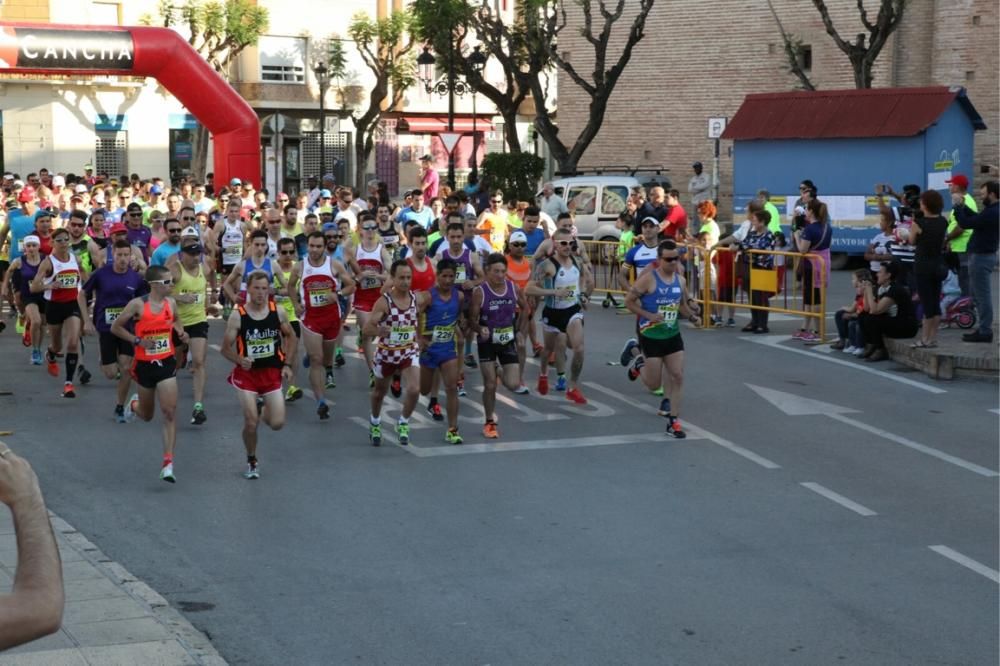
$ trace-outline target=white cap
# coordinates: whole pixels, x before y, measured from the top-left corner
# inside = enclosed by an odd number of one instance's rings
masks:
[[[194,226],[184,228],[181,234],[181,239],[189,237],[200,238],[198,230]]]
[[[82,183],[79,183],[75,186],[74,191],[81,194],[86,193],[88,190],[86,185]]]
[[[55,186],[61,187],[65,186],[65,178],[61,175],[57,175],[52,178],[52,185]]]
[[[23,188],[25,184],[22,180],[15,180],[13,184],[14,188]]]
[[[518,230],[510,234],[509,240],[510,243],[517,242],[527,242],[527,238],[525,232]]]
[[[3,174],[3,179],[6,180],[13,180],[14,178],[13,174],[11,173],[7,173]]]

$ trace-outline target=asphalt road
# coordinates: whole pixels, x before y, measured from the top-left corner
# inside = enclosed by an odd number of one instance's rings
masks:
[[[464,447],[445,446],[442,427],[425,418],[415,422],[412,449],[366,444],[367,380],[355,355],[339,375],[331,421],[319,422],[308,399],[292,405],[286,430],[261,435],[261,480],[244,481],[240,418],[222,357],[212,353],[205,426],[179,425],[175,486],[158,481],[159,424],[114,424],[112,385],[99,377],[72,402],[59,397],[60,383],[31,365],[11,328],[0,339],[0,390],[0,429],[15,431],[4,440],[36,466],[51,508],[183,611],[233,664],[994,664],[998,653],[998,408],[996,384],[971,381],[938,384],[890,363],[869,366],[783,340],[797,322],[774,321],[771,337],[755,339],[734,329],[683,332],[687,351],[686,401],[681,415],[691,434],[684,442],[665,437],[664,420],[651,413],[658,402],[613,364],[633,320],[599,309],[587,315],[586,407],[573,406],[559,394],[503,397],[499,406],[501,440],[484,446],[476,391],[462,401]],[[190,412],[190,376],[181,374],[182,418]],[[476,371],[469,371],[469,387],[481,385]]]

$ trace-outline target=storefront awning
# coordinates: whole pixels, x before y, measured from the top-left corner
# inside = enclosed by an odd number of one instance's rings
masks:
[[[448,117],[428,116],[403,116],[398,126],[399,131],[415,133],[439,133],[448,131]],[[470,132],[474,131],[474,124],[473,117],[468,115],[455,116],[453,125],[454,131],[459,133]],[[485,116],[478,116],[475,122],[475,132],[493,132],[494,128],[490,118]]]

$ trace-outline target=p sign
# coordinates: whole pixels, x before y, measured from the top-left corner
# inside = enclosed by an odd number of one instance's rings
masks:
[[[719,139],[726,128],[727,122],[727,117],[717,117],[715,118],[709,118],[708,123],[708,138],[713,139]]]

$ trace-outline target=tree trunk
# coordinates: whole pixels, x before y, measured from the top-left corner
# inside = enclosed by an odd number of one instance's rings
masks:
[[[195,183],[205,183],[205,179],[207,172],[207,164],[209,141],[209,131],[198,122],[192,132],[192,145],[191,176]],[[245,178],[253,174],[240,174],[239,177]],[[215,174],[218,176],[222,174]]]
[[[517,125],[516,123],[517,115],[515,110],[513,113],[501,113],[504,120],[504,139],[507,145],[508,152],[515,154],[521,153],[522,149],[517,131]]]

